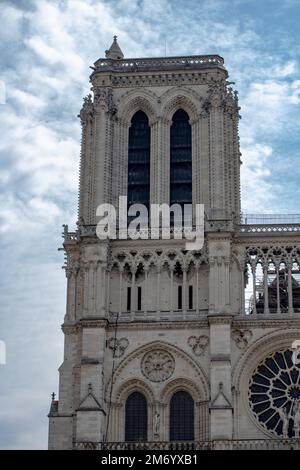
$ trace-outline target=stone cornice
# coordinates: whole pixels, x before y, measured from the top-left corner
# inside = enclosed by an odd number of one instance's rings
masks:
[[[212,76],[215,76],[220,73],[220,70],[215,70],[211,71],[206,69],[207,70],[201,72],[197,70],[191,71],[179,71],[167,72],[163,70],[159,73],[154,73],[150,71],[142,73],[143,72],[127,72],[126,74],[119,72],[113,72],[109,80],[108,86],[121,88],[122,87],[127,87],[164,86],[189,85],[209,85]],[[102,83],[102,74],[98,72],[92,75],[92,82],[94,87],[99,87]],[[224,82],[228,75],[223,71],[220,78]]]
[[[298,319],[293,316],[287,316],[284,318],[249,318],[229,315],[220,315],[212,314],[200,320],[178,321],[156,322],[158,321],[148,322],[121,322],[117,325],[119,330],[140,330],[142,326],[143,330],[171,330],[186,329],[188,324],[188,330],[208,328],[210,324],[232,324],[232,329],[242,329],[251,327],[256,328],[280,328],[284,329],[289,328],[300,328],[300,315]],[[86,318],[80,320],[74,324],[63,324],[62,327],[64,334],[76,334],[83,328],[104,328],[108,331],[111,331],[115,329],[115,323],[103,318],[99,319]]]
[[[108,324],[108,320],[102,317],[94,317],[96,318],[91,317],[87,317],[79,320],[79,325],[83,328],[106,328]]]
[[[186,330],[188,324],[188,331],[196,329],[204,329],[209,327],[208,320],[206,318],[199,320],[180,321],[156,322],[157,321],[149,322],[134,322],[118,323],[118,330],[140,330],[141,328],[144,330],[175,330],[182,329]],[[79,332],[82,328],[104,328],[108,331],[113,331],[115,328],[115,322],[110,322],[106,319],[90,319],[85,318],[80,320],[76,323],[71,325],[65,324],[62,325],[62,329],[65,334],[75,334]]]
[[[49,412],[47,416],[49,417],[62,418],[72,418],[77,415],[75,414],[77,413],[65,413],[53,412]]]
[[[235,317],[232,324],[233,328],[246,328],[250,327],[257,328],[280,328],[284,329],[291,328],[300,328],[300,314],[298,318],[286,316],[285,318],[265,318],[257,319],[259,318],[251,319],[253,318],[245,319],[240,319]],[[261,316],[264,317],[263,313]]]
[[[213,354],[210,356],[210,360],[214,362],[229,362],[231,361],[231,357],[230,354]]]
[[[163,71],[180,71],[206,69],[214,68],[223,70],[227,75],[227,72],[224,66],[224,59],[218,55],[194,55],[192,56],[155,57],[153,58],[126,58],[115,60],[108,58],[100,58],[94,63],[93,72],[91,75],[91,79],[95,74],[103,72],[122,72],[122,73]]]
[[[67,324],[63,324],[61,327],[63,332],[65,335],[72,334],[77,334],[78,332],[78,324],[71,324],[73,325]]]
[[[191,329],[208,328],[208,321],[205,319],[198,321],[191,321],[187,322],[183,321],[171,322],[173,321],[167,322],[153,322],[143,323],[139,322],[121,323],[118,324],[118,330],[141,330],[145,331],[146,330],[163,330],[161,331],[168,330],[180,329],[187,330],[189,333]],[[108,331],[115,329],[115,323],[108,324]],[[188,331],[187,328],[187,323],[188,325]]]
[[[229,314],[209,314],[208,317],[208,321],[210,325],[215,324],[224,324],[222,325],[229,324],[229,325],[232,323],[233,315]]]
[[[298,235],[294,232],[287,233],[277,232],[272,232],[268,234],[260,233],[256,233],[241,235],[241,232],[235,232],[234,243],[242,245],[260,244],[269,245],[279,245],[292,244],[299,245],[300,241],[300,234]]]

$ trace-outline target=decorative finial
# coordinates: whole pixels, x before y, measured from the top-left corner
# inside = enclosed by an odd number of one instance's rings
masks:
[[[51,395],[52,401],[56,400],[55,399],[56,394],[53,392]]]
[[[115,35],[113,36],[114,42],[117,42],[117,35]]]
[[[89,394],[92,393],[92,385],[91,381],[88,385],[88,392]]]

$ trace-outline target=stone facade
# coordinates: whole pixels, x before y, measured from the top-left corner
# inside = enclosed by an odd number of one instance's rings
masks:
[[[300,254],[300,224],[244,224],[240,212],[240,157],[238,132],[239,110],[237,95],[231,88],[222,58],[218,56],[199,56],[146,59],[125,59],[115,39],[105,58],[94,63],[91,79],[93,96],[86,97],[80,113],[82,133],[78,230],[74,233],[64,229],[64,248],[66,253],[67,307],[63,328],[65,339],[64,360],[59,370],[59,401],[53,398],[49,415],[49,449],[96,448],[125,448],[125,401],[133,391],[140,391],[147,400],[148,414],[146,448],[169,448],[170,399],[176,391],[187,391],[194,401],[194,448],[286,448],[298,446],[295,415],[300,379],[287,379],[285,385],[286,403],[277,401],[265,383],[267,399],[277,421],[272,428],[250,400],[250,384],[257,367],[272,354],[286,350],[300,337],[300,311],[296,301]],[[133,114],[140,109],[148,116],[151,133],[151,175],[150,198],[153,203],[170,203],[170,129],[173,113],[180,108],[188,113],[192,132],[193,203],[205,204],[205,242],[201,251],[186,251],[184,240],[99,240],[96,235],[96,207],[102,203],[113,203],[117,208],[119,195],[127,195],[128,132]],[[280,413],[291,396],[292,403],[287,436]],[[140,285],[143,291],[141,308],[137,309],[137,289]],[[182,285],[182,307],[177,306],[177,288]],[[132,293],[130,311],[125,300],[128,286]],[[289,363],[287,375],[296,374],[298,369]],[[190,285],[193,290],[192,309],[187,298]],[[252,289],[248,306],[246,300],[247,285]],[[274,311],[273,289],[277,306]],[[280,280],[283,275],[286,281],[283,285]]]

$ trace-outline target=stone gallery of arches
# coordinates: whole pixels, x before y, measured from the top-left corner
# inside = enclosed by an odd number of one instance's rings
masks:
[[[230,86],[223,58],[217,55],[201,56],[125,59],[115,37],[105,57],[96,61],[91,75],[92,93],[85,98],[80,114],[82,130],[78,226],[75,233],[64,228],[65,271],[67,278],[67,306],[63,326],[65,341],[64,360],[59,370],[59,400],[53,396],[49,417],[49,449],[281,449],[300,448],[300,367],[297,350],[300,345],[300,219],[296,217],[242,215],[240,207],[240,172],[241,158],[238,133],[239,107],[237,94]],[[171,239],[123,238],[100,240],[96,233],[97,219],[96,208],[104,202],[118,208],[119,196],[127,196],[128,208],[134,204],[143,204],[150,210],[152,204],[205,204],[204,244],[200,250],[187,250],[184,239],[177,238],[171,230]]]

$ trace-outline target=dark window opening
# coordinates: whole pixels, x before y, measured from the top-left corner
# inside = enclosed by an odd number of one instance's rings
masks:
[[[137,310],[139,311],[141,310],[142,296],[142,287],[138,286],[137,291]]]
[[[178,286],[178,308],[179,310],[182,309],[182,286]]]
[[[194,402],[190,394],[184,391],[179,391],[174,394],[171,400],[170,405],[170,441],[177,441],[194,440]]]
[[[131,310],[131,287],[127,287],[127,311]]]
[[[141,393],[137,392],[133,392],[127,399],[125,407],[125,441],[147,441],[147,402],[145,398]]]
[[[191,133],[191,127],[189,123],[189,116],[184,110],[180,109],[173,115],[170,133],[170,204],[178,203],[180,205],[192,203],[192,156]]]
[[[132,205],[137,203],[146,205],[149,211],[150,189],[150,129],[147,115],[143,111],[139,111],[134,114],[131,121],[131,125],[129,129],[128,164],[128,208]],[[134,216],[129,218],[129,222],[136,217]]]
[[[189,309],[193,309],[193,286],[190,285],[189,288]]]

